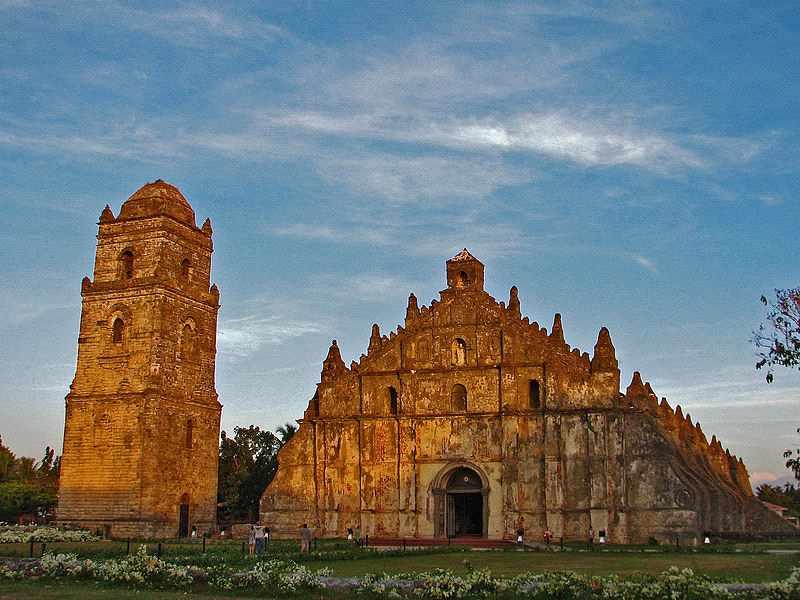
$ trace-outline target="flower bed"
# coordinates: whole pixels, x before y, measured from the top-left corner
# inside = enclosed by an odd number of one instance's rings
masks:
[[[97,541],[101,539],[85,530],[63,530],[52,527],[39,526],[41,527],[12,526],[0,529],[0,543],[17,543],[42,542],[46,543],[53,542],[80,542]]]
[[[60,579],[82,579],[133,586],[188,589],[195,584],[218,590],[257,590],[279,592],[281,596],[294,594],[305,595],[311,590],[327,588],[369,598],[492,599],[528,598],[533,600],[558,599],[637,600],[755,600],[800,600],[800,567],[794,569],[786,580],[769,584],[719,584],[688,569],[671,568],[659,575],[621,579],[615,576],[587,577],[570,572],[554,573],[527,573],[511,578],[497,578],[487,570],[473,570],[467,565],[468,572],[462,575],[443,570],[416,573],[369,575],[351,578],[333,578],[326,569],[316,571],[290,560],[267,559],[258,561],[245,570],[238,569],[224,561],[204,566],[179,565],[149,554],[144,545],[134,554],[124,558],[101,561],[81,560],[74,554],[47,554],[40,560],[25,559],[0,562],[0,580],[18,580],[36,577]]]

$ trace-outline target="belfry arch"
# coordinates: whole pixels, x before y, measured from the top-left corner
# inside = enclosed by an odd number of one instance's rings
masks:
[[[488,502],[489,489],[487,476],[479,466],[469,462],[457,462],[446,465],[434,479],[431,486],[434,510],[433,518],[434,524],[434,533],[436,537],[487,537],[489,513]]]

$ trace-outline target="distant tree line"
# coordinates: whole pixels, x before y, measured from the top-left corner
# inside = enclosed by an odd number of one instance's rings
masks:
[[[800,517],[800,487],[796,487],[790,483],[786,483],[783,487],[779,486],[772,486],[767,484],[763,484],[758,487],[756,493],[759,499],[774,504],[788,508],[787,514],[791,516],[796,516]]]
[[[219,451],[218,502],[218,522],[222,527],[235,522],[255,522],[258,518],[259,503],[261,494],[274,477],[278,467],[278,451],[297,432],[297,426],[288,423],[277,428],[274,433],[252,425],[248,427],[235,427],[233,437],[228,436],[226,432],[222,430]]]
[[[43,519],[52,511],[56,503],[60,465],[60,457],[55,456],[55,451],[48,446],[45,450],[43,458],[39,461],[29,457],[17,457],[9,448],[4,445],[0,436],[0,521],[16,523],[21,516],[27,516],[31,518]]]

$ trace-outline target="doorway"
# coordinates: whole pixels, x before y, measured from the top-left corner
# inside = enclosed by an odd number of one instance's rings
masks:
[[[476,472],[466,467],[461,467],[453,472],[448,480],[446,491],[446,537],[474,536],[479,537],[483,535],[483,523],[484,519],[482,483],[480,478]]]
[[[178,533],[179,537],[188,537],[189,533],[189,501],[188,494],[184,494],[181,498],[181,502],[179,508],[179,531]]]

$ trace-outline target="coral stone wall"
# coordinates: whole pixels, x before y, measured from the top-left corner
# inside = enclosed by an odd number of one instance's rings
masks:
[[[101,215],[93,279],[85,278],[82,287],[82,307],[76,372],[67,397],[64,441],[57,518],[60,523],[100,528],[115,536],[177,536],[180,504],[189,504],[189,526],[202,531],[215,525],[219,425],[221,409],[214,384],[218,291],[210,282],[212,244],[210,221],[197,228],[191,208],[177,189],[161,181],[144,186],[125,203],[118,219],[107,206]]]
[[[294,438],[280,450],[278,473],[261,498],[261,521],[278,534],[292,535],[304,521],[314,526],[322,536],[344,536],[348,527],[359,527],[364,535],[392,537],[443,537],[449,533],[455,512],[449,478],[459,468],[469,468],[480,480],[482,536],[511,540],[520,526],[536,540],[548,529],[557,537],[584,539],[603,530],[613,542],[646,542],[650,537],[695,539],[706,531],[785,530],[786,523],[770,517],[753,498],[744,464],[724,451],[715,437],[709,444],[699,426],[658,399],[637,373],[625,394],[620,393],[619,370],[610,334],[602,327],[592,357],[566,344],[560,315],[556,315],[550,332],[522,317],[517,289],[512,287],[507,306],[483,291],[484,266],[465,250],[447,263],[447,287],[429,307],[419,307],[413,293],[407,306],[405,324],[385,337],[374,324],[367,354],[346,367],[335,340],[323,364],[321,381]]]

